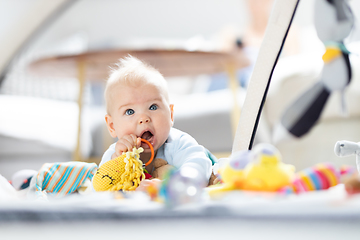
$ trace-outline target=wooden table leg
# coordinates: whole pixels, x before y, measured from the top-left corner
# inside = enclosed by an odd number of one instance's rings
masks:
[[[73,154],[73,160],[76,161],[82,161],[81,148],[81,132],[82,112],[82,108],[83,104],[82,103],[84,86],[85,84],[85,69],[86,67],[84,59],[80,59],[77,63],[78,79],[79,83],[78,104],[78,111],[79,109],[78,116],[78,126],[77,137],[76,148]]]
[[[227,67],[227,72],[229,77],[228,80],[229,88],[231,91],[233,98],[233,107],[231,113],[231,123],[233,136],[234,138],[237,128],[240,117],[240,107],[238,103],[238,99],[237,94],[240,87],[237,80],[236,71],[237,69],[231,64],[230,63]]]

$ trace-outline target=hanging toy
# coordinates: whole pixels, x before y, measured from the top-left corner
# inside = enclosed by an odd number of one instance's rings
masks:
[[[297,138],[301,137],[311,130],[318,120],[332,92],[339,91],[342,93],[342,109],[344,114],[346,112],[344,98],[344,90],[349,84],[352,76],[349,56],[349,52],[344,45],[343,41],[351,32],[354,22],[354,18],[351,9],[346,0],[318,0],[315,4],[315,25],[318,36],[325,46],[326,50],[322,58],[324,65],[319,81],[318,81],[306,91],[287,108],[282,117],[274,132],[274,142],[280,142],[292,136]]]
[[[359,143],[343,140],[341,141],[336,142],[334,149],[335,154],[340,157],[344,157],[354,155],[356,155],[356,164],[358,172],[359,174],[360,172],[360,142],[357,142]]]
[[[145,166],[148,166],[152,161],[154,157],[154,150],[151,144],[146,139],[141,139],[141,141],[149,145],[151,152],[151,156],[149,161],[144,165],[140,159],[140,153],[144,151],[142,147],[138,148],[134,147],[132,151],[125,152],[120,156],[109,161],[103,164],[97,171],[93,179],[93,186],[96,191],[117,191],[121,190],[126,191],[132,191],[136,189],[139,185],[141,180],[145,179]]]
[[[345,157],[349,156],[356,155],[356,160],[357,172],[353,173],[351,177],[345,181],[345,189],[348,194],[356,194],[360,193],[360,142],[354,142],[343,140],[341,141],[337,141],[335,145],[334,150],[335,154],[340,157]]]

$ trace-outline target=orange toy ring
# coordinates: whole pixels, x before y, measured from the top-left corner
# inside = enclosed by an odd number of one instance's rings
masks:
[[[150,142],[144,139],[141,139],[141,141],[149,145],[149,147],[151,151],[151,155],[150,160],[144,165],[147,166],[153,161],[154,157],[154,151],[153,147]]]

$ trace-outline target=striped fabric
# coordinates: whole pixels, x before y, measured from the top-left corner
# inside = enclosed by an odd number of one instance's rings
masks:
[[[297,173],[293,185],[295,189],[295,192],[311,191],[318,190],[324,190],[334,186],[340,183],[340,173],[332,164],[328,163],[321,163],[309,168],[304,170]]]
[[[77,190],[88,178],[91,180],[95,173],[97,169],[97,165],[95,163],[75,162],[61,162],[57,163],[47,163],[42,166],[38,173],[36,177],[36,184],[35,182],[36,191],[41,192],[51,193],[57,196],[64,196]]]

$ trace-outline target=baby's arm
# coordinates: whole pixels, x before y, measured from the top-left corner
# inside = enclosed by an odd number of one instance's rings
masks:
[[[180,137],[179,141],[177,142],[176,146],[173,146],[174,149],[172,161],[168,163],[179,169],[187,167],[195,168],[199,172],[200,176],[207,182],[208,182],[212,172],[212,164],[211,160],[207,157],[205,148],[197,143],[195,139],[187,135],[185,135]]]

